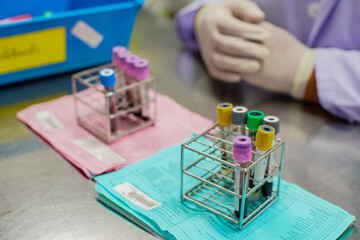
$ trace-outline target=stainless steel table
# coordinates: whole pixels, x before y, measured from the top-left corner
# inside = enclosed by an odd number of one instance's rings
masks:
[[[173,23],[146,11],[139,14],[131,45],[133,51],[150,60],[152,74],[158,77],[158,92],[169,95],[182,105],[208,118],[216,119],[216,103],[229,101],[236,105],[242,105],[279,116],[281,120],[281,136],[286,142],[286,148],[283,178],[295,183],[309,191],[345,209],[358,218],[360,214],[360,126],[349,124],[326,113],[320,106],[294,101],[288,97],[272,93],[250,86],[245,83],[231,84],[220,83],[210,78],[206,72],[198,54],[184,51],[176,38]],[[98,204],[95,199],[94,182],[86,179],[64,159],[15,120],[15,112],[25,106],[31,101],[61,94],[70,93],[70,73],[0,88],[0,239],[152,239],[152,236]],[[360,239],[360,225],[358,220],[354,225],[352,239]]]

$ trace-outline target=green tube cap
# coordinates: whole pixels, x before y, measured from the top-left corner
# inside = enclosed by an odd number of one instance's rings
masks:
[[[247,115],[247,128],[248,126],[249,130],[254,130],[252,131],[258,130],[259,126],[262,125],[264,116],[264,113],[260,111],[254,110],[253,111],[249,111]]]

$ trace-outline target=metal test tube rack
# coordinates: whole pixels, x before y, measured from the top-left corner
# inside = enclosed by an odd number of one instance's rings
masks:
[[[114,90],[110,91],[104,88],[100,81],[99,71],[104,68],[112,68],[119,73],[119,71],[113,63],[100,66],[85,70],[75,74],[72,77],[72,89],[75,102],[75,112],[78,124],[98,138],[107,143],[109,143],[118,138],[146,127],[155,124],[156,108],[156,84],[155,80],[152,76],[147,79],[129,84],[116,84]],[[128,91],[139,89],[141,87],[145,87],[151,90],[146,101],[136,102],[129,97]],[[132,113],[139,111],[144,105],[150,109],[150,116],[145,118]],[[127,103],[116,103],[116,106],[111,109],[111,98],[119,99],[125,97]],[[119,128],[115,131],[111,129],[111,122],[115,120],[119,121]],[[124,72],[120,73],[124,76]]]
[[[232,147],[233,143],[217,137],[222,132],[217,124],[182,145],[181,150],[181,186],[180,193],[182,202],[189,201],[208,210],[222,217],[240,230],[244,228],[279,198],[280,192],[280,184],[284,152],[285,142],[277,138],[275,146],[257,159],[251,161],[251,165],[246,169],[235,166],[232,156]],[[267,157],[276,150],[277,157],[274,169],[266,174],[264,179],[256,186],[250,187],[245,180],[249,175],[252,181],[250,173],[261,160]],[[273,189],[272,194],[267,197],[254,198],[253,196],[273,175],[278,175],[276,189]],[[234,181],[233,177],[235,169],[243,172],[243,193],[237,194],[234,190]],[[241,202],[240,217],[235,217],[234,198],[240,198]],[[188,189],[184,189],[185,185],[184,177],[188,177],[196,179],[196,184]],[[248,199],[248,214],[244,217],[244,208],[246,199]],[[211,145],[202,141],[200,137],[204,137],[212,141]],[[220,148],[227,145],[231,147],[227,149]],[[254,150],[252,155],[258,155]],[[226,160],[225,151],[229,157]],[[191,154],[186,154],[187,150]],[[232,133],[224,133],[228,135]]]

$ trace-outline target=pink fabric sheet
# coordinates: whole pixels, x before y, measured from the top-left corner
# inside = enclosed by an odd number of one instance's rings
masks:
[[[75,144],[73,140],[85,138],[91,134],[77,124],[75,113],[73,95],[65,96],[55,100],[31,106],[17,113],[17,118],[45,140],[66,159],[82,171],[89,178],[125,167],[133,163],[144,159],[167,147],[178,144],[190,137],[192,133],[199,133],[207,129],[212,126],[213,122],[183,107],[167,96],[159,94],[157,96],[157,114],[155,126],[151,126],[116,140],[109,144],[103,144],[127,160],[121,163],[106,163],[87,151]],[[63,127],[55,130],[48,130],[39,119],[36,113],[44,111],[52,113],[59,121]]]

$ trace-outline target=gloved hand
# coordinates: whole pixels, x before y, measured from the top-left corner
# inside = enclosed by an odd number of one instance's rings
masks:
[[[267,22],[259,24],[271,33],[271,38],[264,41],[264,45],[270,50],[270,56],[263,61],[261,70],[258,72],[253,74],[243,73],[243,79],[247,82],[265,89],[292,95],[295,98],[302,99],[306,88],[307,82],[315,66],[315,51],[309,48],[296,39],[295,37],[285,30]]]
[[[217,79],[228,82],[235,82],[241,79],[240,73],[253,73],[259,71],[261,65],[259,61],[264,60],[269,54],[269,50],[260,43],[271,36],[269,32],[257,24],[263,20],[265,15],[254,2],[247,0],[228,0],[213,4],[207,5],[201,8],[197,15],[195,23],[195,30],[200,47],[202,57],[211,76]]]

